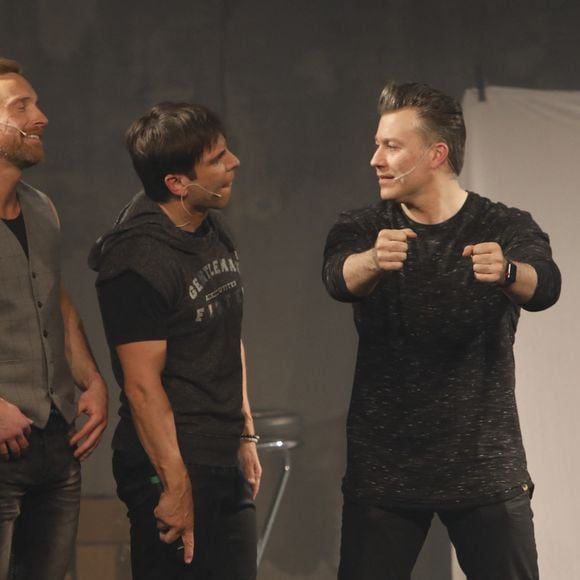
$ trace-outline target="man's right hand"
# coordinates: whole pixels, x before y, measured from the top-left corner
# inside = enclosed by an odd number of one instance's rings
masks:
[[[164,543],[171,544],[181,538],[184,550],[184,562],[190,564],[193,558],[194,548],[194,537],[193,533],[194,519],[194,511],[191,485],[188,479],[185,485],[176,491],[162,491],[159,502],[154,511],[160,538]]]
[[[374,246],[364,252],[352,254],[345,260],[343,267],[343,275],[346,286],[353,295],[361,297],[369,295],[376,287],[384,272],[401,270],[407,258],[408,248],[408,239],[414,239],[418,236],[414,231],[408,228],[398,230],[384,229],[379,231]]]
[[[28,439],[30,435],[33,421],[21,412],[19,408],[7,401],[0,399],[0,455],[4,461],[8,461],[12,458],[17,458],[26,453],[29,446]]]
[[[408,228],[397,230],[384,229],[379,231],[372,253],[376,268],[382,271],[392,271],[401,270],[407,258],[408,248],[408,239],[414,239],[418,236],[414,231]]]

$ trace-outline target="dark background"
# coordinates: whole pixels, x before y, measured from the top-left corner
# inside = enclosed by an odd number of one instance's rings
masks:
[[[50,121],[46,136],[47,161],[27,174],[27,180],[53,197],[63,222],[65,280],[83,317],[97,357],[111,384],[113,410],[117,401],[93,290],[93,275],[86,266],[87,251],[139,186],[122,145],[122,134],[130,122],[160,100],[200,101],[222,114],[228,127],[230,145],[242,161],[227,217],[236,233],[246,286],[245,335],[253,407],[290,409],[302,415],[304,445],[294,453],[295,469],[265,558],[263,578],[329,580],[335,574],[340,520],[340,482],[344,459],[344,427],[356,344],[349,306],[331,302],[320,284],[321,253],[326,233],[340,210],[373,202],[377,197],[377,185],[369,165],[376,123],[375,100],[388,80],[424,80],[460,98],[467,87],[475,86],[478,67],[488,84],[543,89],[580,90],[579,47],[580,3],[569,0],[535,1],[509,0],[427,2],[407,0],[334,1],[330,0],[181,0],[126,2],[106,0],[0,0],[0,54],[19,60],[40,96],[42,106]],[[86,495],[113,495],[108,439],[84,468]],[[450,578],[448,554],[432,545],[416,578]],[[437,533],[431,542],[446,544]]]

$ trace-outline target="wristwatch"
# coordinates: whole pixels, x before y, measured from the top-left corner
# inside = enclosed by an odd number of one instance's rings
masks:
[[[517,265],[507,260],[506,264],[506,268],[504,274],[504,280],[503,287],[508,287],[516,281],[517,271]]]

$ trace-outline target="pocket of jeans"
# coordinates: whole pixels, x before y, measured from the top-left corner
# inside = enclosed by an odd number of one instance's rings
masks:
[[[526,518],[530,517],[533,518],[533,512],[531,507],[530,494],[529,488],[522,493],[504,502],[505,509],[511,518]]]
[[[140,457],[136,458],[133,454],[121,451],[115,451],[113,455],[113,473],[117,486],[117,495],[126,505],[129,511],[139,508],[145,504],[153,502],[156,506],[159,498],[159,487],[152,482],[152,478],[156,477],[156,473],[149,461]]]
[[[240,501],[246,503],[254,503],[253,492],[252,487],[244,475],[241,469],[238,469],[239,486],[240,494]]]

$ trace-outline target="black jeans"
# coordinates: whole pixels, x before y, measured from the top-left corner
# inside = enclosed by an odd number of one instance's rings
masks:
[[[25,580],[60,580],[64,578],[73,553],[76,536],[80,503],[81,471],[79,462],[73,455],[74,450],[69,443],[72,428],[57,412],[53,412],[45,429],[32,428],[27,453],[20,458],[0,462],[0,580],[12,579]]]
[[[159,486],[151,483],[150,477],[155,476],[154,469],[148,460],[120,451],[114,451],[113,470],[117,484],[117,493],[128,509],[131,538],[131,555],[133,580],[254,580],[256,576],[256,553],[257,537],[255,507],[250,488],[239,468],[198,465],[187,465],[193,491],[194,509],[194,560],[189,566],[183,562],[183,550],[179,549],[179,542],[167,545],[160,540],[153,511],[159,500]]]
[[[471,508],[436,511],[438,516],[446,527],[457,554],[460,565],[469,580],[537,580],[539,576],[533,526],[533,516],[528,492],[503,502]],[[345,500],[343,511],[341,558],[338,580],[409,580],[411,573],[429,529],[435,511],[418,509],[389,509],[359,505]]]

